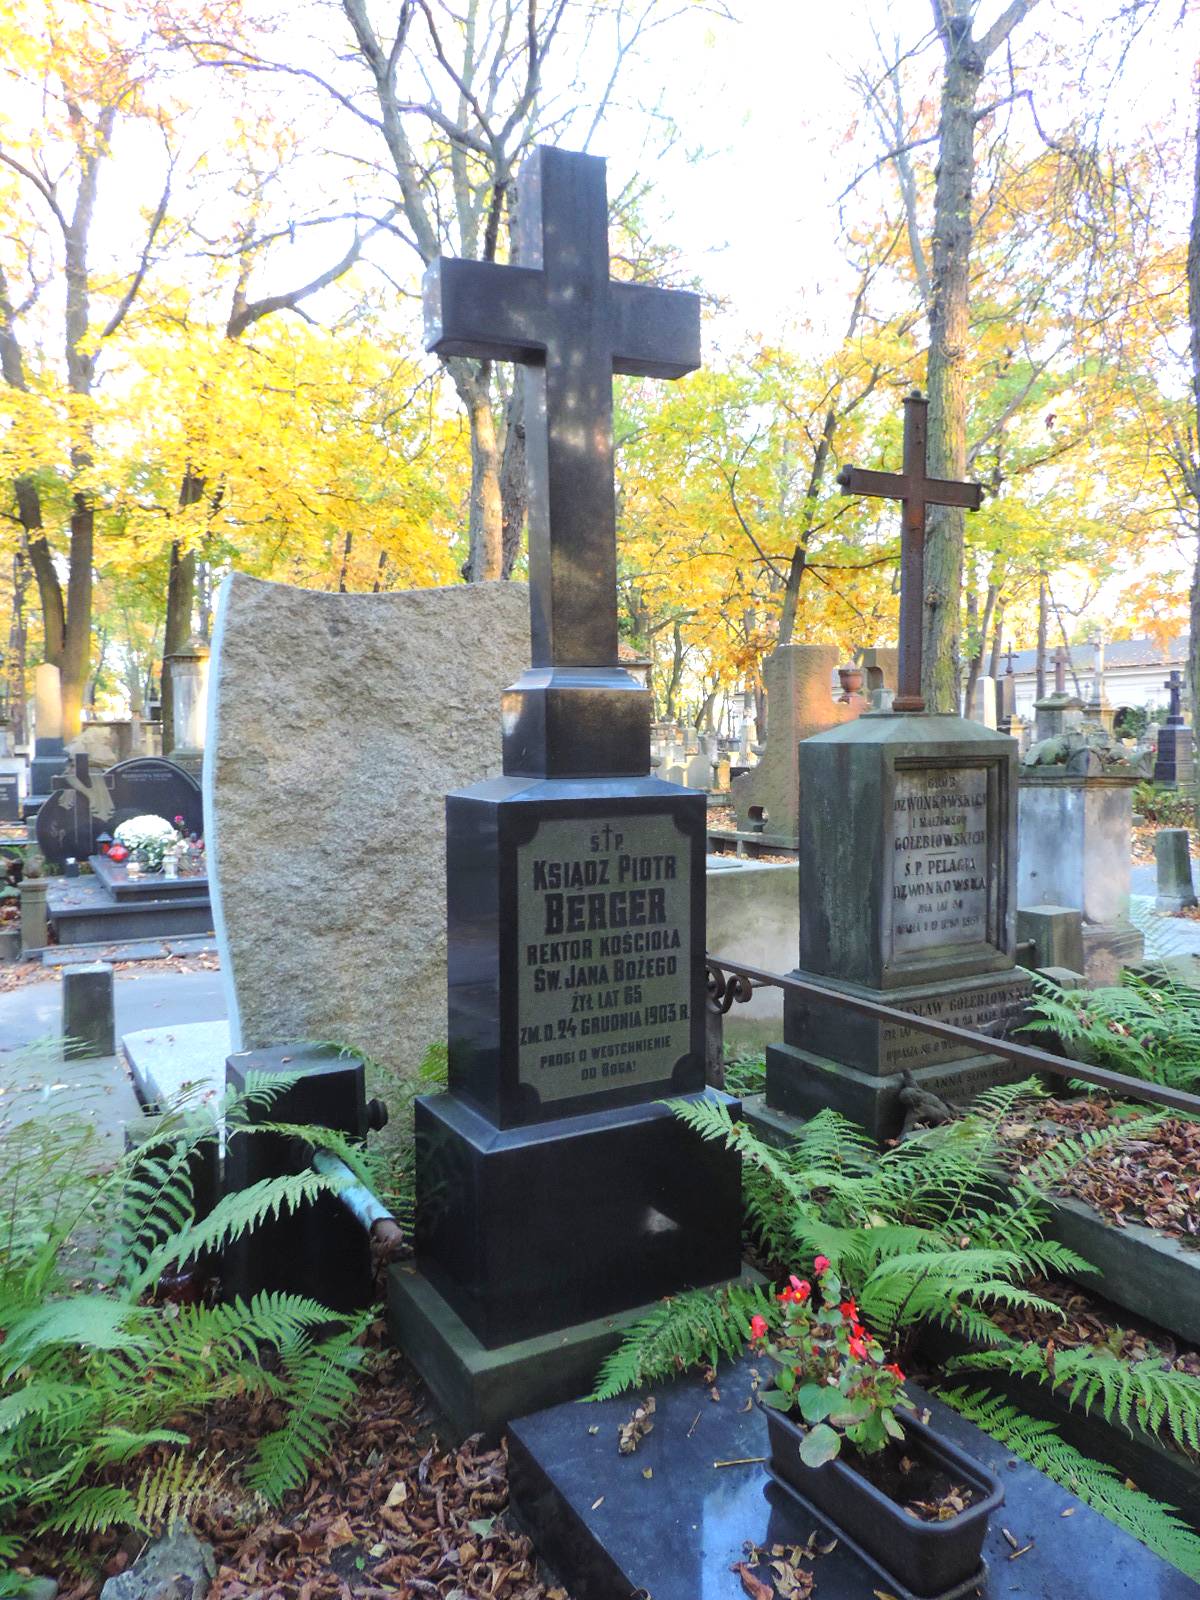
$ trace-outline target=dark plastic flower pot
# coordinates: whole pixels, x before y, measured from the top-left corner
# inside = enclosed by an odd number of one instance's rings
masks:
[[[801,1424],[771,1408],[763,1407],[768,1421],[771,1470],[914,1596],[937,1597],[966,1583],[979,1572],[989,1516],[1004,1500],[1000,1482],[980,1465],[914,1417],[904,1416],[905,1449],[917,1458],[936,1464],[953,1479],[977,1492],[974,1504],[945,1522],[924,1522],[906,1511],[839,1456],[819,1468],[808,1468],[798,1454],[805,1430]]]

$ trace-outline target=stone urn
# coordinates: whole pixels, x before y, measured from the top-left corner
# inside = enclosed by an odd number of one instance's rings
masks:
[[[864,672],[860,667],[852,664],[837,668],[842,693],[840,697],[841,702],[848,703],[856,696],[861,695],[864,679]]]

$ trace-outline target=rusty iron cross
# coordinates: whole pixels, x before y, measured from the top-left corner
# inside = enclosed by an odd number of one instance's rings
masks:
[[[916,392],[904,397],[903,471],[898,474],[847,466],[840,471],[837,482],[845,492],[900,500],[903,510],[901,554],[901,587],[898,691],[893,704],[897,712],[921,712],[926,708],[921,690],[924,596],[924,553],[927,505],[933,504],[962,507],[973,512],[981,505],[982,491],[980,484],[929,478],[927,468],[927,398]]]

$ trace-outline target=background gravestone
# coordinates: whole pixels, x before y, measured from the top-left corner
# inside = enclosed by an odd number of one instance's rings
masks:
[[[841,655],[836,645],[789,644],[776,649],[762,666],[767,693],[767,736],[765,752],[756,768],[734,780],[730,788],[739,830],[755,829],[790,838],[798,836],[800,807],[796,749],[801,740],[855,718],[867,703],[863,699],[848,705],[835,700],[835,674]]]
[[[501,693],[528,664],[529,590],[510,583],[357,595],[308,591],[234,574],[222,585],[210,673],[205,810],[208,864],[234,1050],[302,1039],[344,1042],[401,1074],[412,1075],[429,1045],[446,1038],[444,793],[498,772],[501,752],[495,709]]]

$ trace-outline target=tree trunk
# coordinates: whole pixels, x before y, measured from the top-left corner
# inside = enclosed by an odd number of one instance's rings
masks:
[[[667,722],[677,721],[677,698],[681,685],[685,651],[680,623],[676,621],[673,626],[672,659],[671,669],[664,706],[664,717]]]
[[[463,360],[454,359],[448,365],[455,387],[466,410],[470,428],[472,463],[471,501],[469,510],[468,553],[462,574],[468,583],[499,579],[503,570],[504,521],[501,475],[502,460],[492,405],[487,364],[479,364],[477,371]]]
[[[983,658],[987,648],[987,640],[997,596],[997,590],[995,584],[989,584],[985,598],[983,614],[979,624],[978,642],[976,651],[969,665],[964,697],[963,714],[969,716],[972,708],[976,686],[981,674]],[[974,603],[977,610],[978,601],[976,597]]]
[[[1200,99],[1198,99],[1193,201],[1187,257],[1187,268],[1191,379],[1197,453],[1188,464],[1189,487],[1197,510],[1196,522],[1197,544],[1190,594],[1190,625],[1189,648],[1190,694],[1193,728],[1200,731]],[[1200,828],[1200,798],[1197,799],[1196,823]]]
[[[502,512],[502,557],[501,576],[508,580],[520,555],[526,518],[528,497],[524,410],[524,383],[522,373],[517,373],[507,408],[505,434],[500,476]]]
[[[965,373],[969,326],[969,271],[973,229],[972,200],[974,165],[975,102],[988,58],[999,49],[1038,0],[1013,0],[978,42],[971,34],[975,0],[932,0],[934,19],[945,53],[935,186],[929,310],[928,398],[928,460],[932,476],[960,480],[965,477],[967,404]],[[925,568],[925,615],[922,686],[929,711],[952,712],[958,703],[964,515],[960,507],[930,507]]]
[[[804,524],[801,537],[794,549],[789,568],[779,626],[778,646],[790,644],[794,633],[800,588],[807,562],[808,548],[815,516],[817,500],[830,456],[838,419],[836,410],[831,406],[826,413],[821,436],[816,447],[805,501]]]
[[[1039,576],[1035,693],[1036,700],[1045,698],[1047,689],[1046,669],[1047,665],[1048,624],[1047,586],[1045,572]]]
[[[999,679],[1004,626],[1004,606],[1002,602],[997,602],[996,617],[991,647],[989,667],[989,675],[995,679]]]
[[[969,335],[969,263],[972,239],[972,191],[974,171],[974,106],[985,63],[971,38],[969,17],[950,19],[943,40],[946,47],[934,206],[928,366],[928,454],[930,474],[960,481],[967,475],[965,360]],[[961,507],[930,507],[926,554],[923,694],[929,711],[951,713],[957,709],[960,678],[959,656],[964,517]]]
[[[170,549],[161,682],[161,698],[164,756],[175,748],[175,734],[173,716],[173,689],[168,657],[186,645],[191,633],[195,583],[196,555],[194,549],[182,553],[179,541],[173,541]]]
[[[68,741],[79,736],[84,687],[88,674],[90,660],[94,543],[94,511],[89,496],[77,492],[73,497],[70,521],[70,543],[67,597],[67,618],[61,663],[63,738]],[[83,471],[87,462],[74,463],[75,472]]]
[[[6,675],[10,725],[14,744],[24,746],[27,734],[26,716],[27,632],[25,599],[31,573],[27,552],[23,547],[14,552],[12,571],[12,608],[6,670]]]

